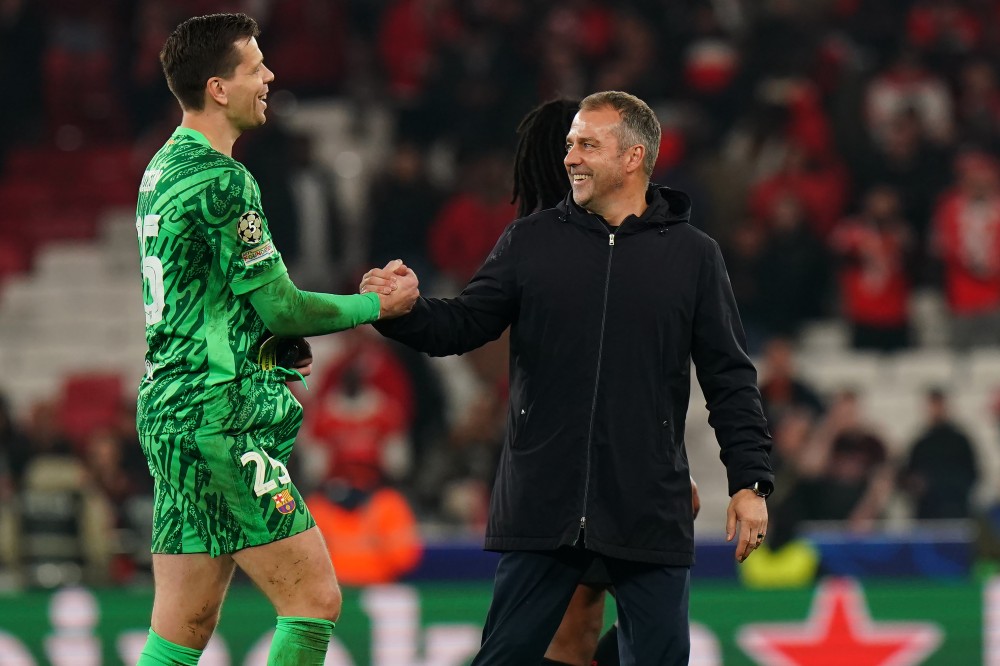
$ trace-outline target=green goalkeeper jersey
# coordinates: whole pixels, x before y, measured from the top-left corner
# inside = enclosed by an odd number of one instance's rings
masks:
[[[249,293],[287,272],[268,230],[257,183],[241,163],[213,149],[201,132],[179,127],[148,165],[139,188],[136,222],[141,260],[147,341],[146,371],[139,388],[137,424],[141,433],[158,434],[195,430],[238,409],[240,385],[259,369],[255,351],[265,333],[265,325],[249,301]]]

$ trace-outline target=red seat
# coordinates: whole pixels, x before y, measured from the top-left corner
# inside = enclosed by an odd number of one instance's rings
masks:
[[[20,239],[10,236],[0,236],[0,285],[9,277],[25,273],[30,269],[31,261],[30,249]]]
[[[55,206],[55,187],[48,181],[26,178],[6,178],[0,184],[0,210],[3,218],[30,218],[49,213]]]
[[[67,436],[79,446],[83,445],[89,435],[101,428],[110,428],[114,426],[120,410],[123,385],[122,377],[118,374],[87,373],[67,376],[64,380],[58,410],[59,422]]]

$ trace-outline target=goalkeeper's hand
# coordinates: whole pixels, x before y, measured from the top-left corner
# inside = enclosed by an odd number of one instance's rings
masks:
[[[258,362],[266,371],[277,367],[282,367],[295,370],[303,377],[307,377],[311,375],[313,359],[311,347],[307,340],[302,337],[287,337],[269,336],[261,343],[258,354]]]

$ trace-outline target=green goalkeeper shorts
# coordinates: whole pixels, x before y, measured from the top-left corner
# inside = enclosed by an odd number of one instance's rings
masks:
[[[302,407],[284,384],[255,382],[247,395],[242,396],[222,420],[191,431],[156,434],[141,433],[140,441],[155,481],[152,552],[162,554],[207,553],[213,557],[276,541],[304,531],[315,524],[299,492],[291,481],[286,467],[296,435],[302,422]]]

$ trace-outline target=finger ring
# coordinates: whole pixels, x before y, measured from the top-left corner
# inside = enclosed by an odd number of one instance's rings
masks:
[[[758,533],[757,536],[757,540],[760,541],[764,539],[764,534],[762,533]]]

